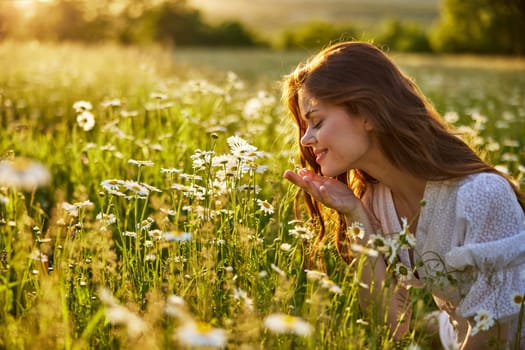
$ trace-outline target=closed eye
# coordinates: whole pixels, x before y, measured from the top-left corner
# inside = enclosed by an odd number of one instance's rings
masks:
[[[318,122],[313,125],[314,130],[315,129],[318,129],[322,126],[323,122],[323,120],[322,120]]]

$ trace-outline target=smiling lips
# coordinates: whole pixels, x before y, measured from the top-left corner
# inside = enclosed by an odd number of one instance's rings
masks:
[[[321,161],[327,153],[329,151],[326,149],[322,149],[320,150],[316,150],[315,149],[314,154],[316,157],[316,162],[318,163],[322,162]]]

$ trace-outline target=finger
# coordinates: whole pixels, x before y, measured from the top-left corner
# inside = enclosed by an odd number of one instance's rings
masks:
[[[304,183],[303,188],[317,200],[320,200],[319,186],[310,178],[308,176],[304,176],[302,179],[303,185]]]
[[[283,175],[283,177],[299,187],[303,187],[304,185],[304,181],[302,180],[302,176],[301,176],[294,172],[289,170],[287,170]]]

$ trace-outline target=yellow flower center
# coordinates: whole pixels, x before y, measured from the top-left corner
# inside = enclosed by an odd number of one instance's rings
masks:
[[[196,323],[196,329],[198,333],[203,334],[208,334],[214,328],[209,324],[204,322],[200,322],[200,321]]]

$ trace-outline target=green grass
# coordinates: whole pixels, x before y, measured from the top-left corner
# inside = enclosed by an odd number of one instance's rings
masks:
[[[278,80],[309,53],[301,52],[175,50],[122,48],[113,46],[88,47],[72,45],[24,44],[0,43],[0,70],[0,158],[10,160],[22,157],[40,161],[52,174],[51,183],[34,191],[0,186],[0,347],[7,349],[52,349],[179,348],[184,339],[176,330],[196,319],[224,331],[230,349],[339,349],[392,348],[393,343],[384,328],[381,316],[371,310],[359,311],[357,296],[360,259],[347,266],[338,256],[330,239],[321,252],[327,257],[327,277],[343,290],[335,295],[318,281],[307,279],[303,264],[310,251],[308,241],[293,234],[301,226],[313,231],[307,222],[292,222],[294,189],[280,175],[297,164],[296,135],[280,99]],[[521,179],[525,155],[522,147],[525,91],[525,64],[518,60],[408,56],[393,56],[414,77],[442,113],[455,112],[459,117],[458,122],[491,161]],[[266,316],[279,312],[300,317],[314,328],[310,336],[274,333],[264,323]],[[426,292],[414,292],[414,331],[406,340],[432,349],[422,324],[424,313],[433,309]],[[74,102],[90,101],[96,123],[88,132],[78,125]],[[126,198],[101,186],[112,179]],[[234,135],[248,143],[230,144]],[[174,295],[183,298],[185,307],[175,303]],[[274,212],[265,214],[261,203]],[[223,156],[212,163],[211,156]],[[239,155],[239,147],[249,150]]]

